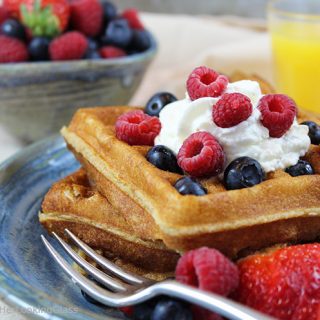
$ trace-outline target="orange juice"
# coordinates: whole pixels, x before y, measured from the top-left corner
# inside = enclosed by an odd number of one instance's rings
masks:
[[[279,93],[284,93],[293,98],[300,107],[320,113],[320,19],[316,21],[279,21],[271,26],[271,33],[275,71],[276,88]]]

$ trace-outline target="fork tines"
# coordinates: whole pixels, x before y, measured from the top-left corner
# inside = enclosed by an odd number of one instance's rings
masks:
[[[142,287],[148,286],[154,283],[154,281],[125,271],[112,262],[97,253],[76,236],[70,231],[67,228],[65,231],[66,235],[70,238],[75,246],[79,248],[98,265],[108,273],[105,273],[94,266],[82,257],[68,244],[58,235],[54,231],[53,234],[67,254],[81,267],[99,283],[113,292],[111,293],[97,285],[78,272],[68,264],[66,260],[59,254],[43,235],[40,235],[44,244],[52,256],[62,268],[76,283],[81,289],[94,298],[101,302],[111,306],[119,306],[119,301],[113,303],[114,298],[120,299],[123,296],[114,293],[127,293],[135,291]],[[101,293],[110,297],[110,299],[100,298]]]
[[[55,233],[52,233],[67,254],[102,286],[98,285],[74,269],[66,260],[48,241],[42,234],[41,236],[42,240],[47,249],[56,262],[60,265],[63,270],[80,288],[94,299],[110,307],[121,307],[133,305],[143,302],[159,295],[166,295],[185,300],[191,303],[197,304],[230,319],[241,320],[270,320],[273,319],[235,302],[221,296],[196,289],[173,280],[167,280],[157,283],[147,278],[130,273],[120,268],[112,262],[97,253],[67,229],[65,229],[66,238],[70,239],[74,246],[80,249],[91,259],[105,271],[106,273],[91,264],[83,258],[68,244],[59,236]]]

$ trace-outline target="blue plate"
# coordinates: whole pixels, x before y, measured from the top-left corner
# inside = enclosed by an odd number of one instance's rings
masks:
[[[0,166],[0,296],[6,303],[22,309],[31,310],[34,318],[38,318],[54,320],[115,319],[122,319],[116,310],[96,306],[89,303],[83,298],[79,289],[71,280],[64,275],[58,266],[50,257],[40,240],[40,234],[47,234],[38,221],[38,215],[43,197],[52,183],[71,173],[80,166],[71,153],[67,149],[61,137],[54,136],[29,147],[7,161]]]

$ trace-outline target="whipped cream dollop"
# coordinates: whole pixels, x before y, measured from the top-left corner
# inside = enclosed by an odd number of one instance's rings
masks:
[[[273,171],[279,169],[284,169],[292,165],[296,164],[301,156],[305,155],[310,145],[310,139],[308,135],[308,127],[304,125],[299,125],[295,119],[290,129],[280,138],[273,138],[269,136],[269,132],[267,128],[263,126],[260,120],[261,114],[257,107],[259,100],[263,96],[258,83],[250,80],[244,80],[228,84],[225,93],[231,93],[237,92],[243,94],[250,98],[253,108],[253,112],[249,118],[235,126],[228,128],[222,128],[217,126],[212,119],[212,109],[220,98],[205,97],[192,101],[187,95],[185,99],[168,104],[160,113],[160,119],[162,127],[160,134],[155,138],[155,145],[165,145],[177,154],[185,139],[193,133],[200,131],[205,131],[211,133],[219,142],[223,148],[226,156],[226,166],[235,159],[242,156],[248,156],[258,161],[266,172]]]

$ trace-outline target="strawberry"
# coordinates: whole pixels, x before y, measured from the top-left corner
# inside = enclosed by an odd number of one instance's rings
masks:
[[[10,16],[14,18],[20,18],[20,7],[23,2],[23,0],[3,0],[3,7],[8,11]]]
[[[3,6],[0,6],[0,24],[1,24],[5,21],[10,17],[8,10]]]
[[[63,32],[67,27],[69,22],[70,12],[70,8],[69,4],[67,0],[24,0],[21,7],[22,19],[23,23],[29,28],[34,36],[38,36],[53,37]]]
[[[241,260],[238,264],[240,275],[240,283],[235,297],[238,301],[258,310],[282,320],[318,320],[317,316],[320,306],[320,243],[312,244],[299,245],[283,248],[263,254],[252,255],[245,259]]]

